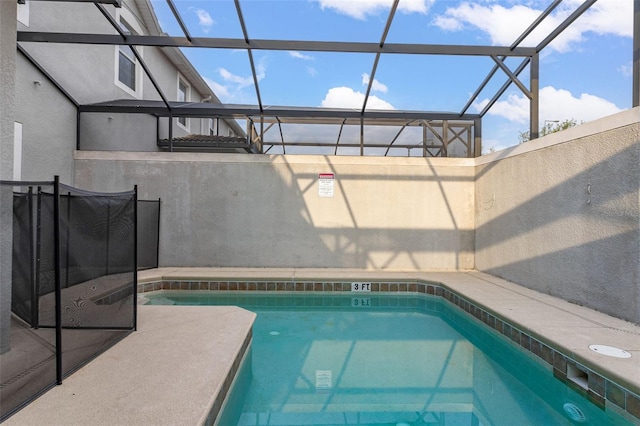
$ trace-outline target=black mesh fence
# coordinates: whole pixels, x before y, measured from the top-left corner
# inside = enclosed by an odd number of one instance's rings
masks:
[[[110,347],[136,328],[137,191],[112,194],[91,193],[60,184],[56,182],[0,182],[3,200],[13,199],[12,217],[3,209],[1,219],[2,227],[8,226],[12,229],[11,283],[2,282],[2,286],[11,285],[11,311],[10,322],[4,315],[1,321],[2,335],[10,337],[1,347],[5,350],[0,356],[0,422],[53,385],[61,383],[62,379]]]
[[[138,270],[154,268],[158,268],[159,246],[160,206],[161,199],[156,200],[139,200],[137,205],[138,209],[137,250],[137,262]]]

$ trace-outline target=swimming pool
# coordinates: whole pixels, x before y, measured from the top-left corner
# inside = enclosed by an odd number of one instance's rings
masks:
[[[491,329],[470,318],[438,297],[422,295],[373,294],[360,297],[349,294],[288,294],[192,292],[184,293],[163,292],[148,296],[151,304],[237,305],[258,313],[253,329],[253,343],[228,402],[217,423],[224,425],[295,425],[350,424],[395,425],[403,424],[536,425],[574,424],[581,421],[587,424],[631,424],[616,413],[597,407],[580,394],[553,377],[553,373],[534,357]]]

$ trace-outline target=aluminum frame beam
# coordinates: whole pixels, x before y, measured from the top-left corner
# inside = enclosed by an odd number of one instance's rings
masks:
[[[178,23],[186,38],[191,42],[192,38],[180,14],[172,0],[166,0],[167,3],[176,20]]]
[[[125,45],[130,46],[139,63],[162,99],[164,106],[160,106],[157,101],[145,101],[135,104],[116,101],[90,105],[79,105],[78,112],[116,112],[143,113],[166,117],[224,117],[241,118],[253,121],[259,118],[261,124],[260,139],[264,135],[264,122],[277,122],[282,134],[282,123],[340,124],[342,126],[359,124],[361,136],[359,145],[362,156],[364,149],[364,125],[407,125],[413,120],[459,120],[472,121],[479,131],[481,119],[513,82],[530,99],[530,135],[533,140],[538,136],[539,90],[539,53],[598,0],[586,0],[568,17],[535,47],[519,47],[520,43],[538,27],[563,0],[554,0],[522,34],[509,46],[487,46],[386,43],[386,38],[395,15],[399,0],[394,0],[379,43],[330,41],[312,41],[249,39],[239,0],[233,0],[244,38],[228,38],[192,37],[172,0],[166,0],[185,36],[149,35],[124,34],[115,20],[100,4],[111,4],[121,8],[121,0],[62,0],[72,2],[93,2],[111,23],[119,34],[66,33],[46,32],[17,32],[17,42],[26,42],[113,45]],[[360,110],[264,106],[261,97],[259,82],[253,57],[253,50],[353,53],[376,54],[363,103]],[[416,111],[366,111],[381,54],[436,55],[490,57],[496,64],[459,113]],[[251,68],[258,105],[221,105],[209,104],[204,108],[200,105],[168,101],[148,68],[134,46],[209,48],[246,50]],[[634,0],[633,106],[640,104],[640,0]],[[509,78],[479,114],[466,114],[467,110],[499,69],[503,70]],[[517,77],[528,64],[531,68],[530,87],[526,87]],[[514,72],[503,63],[507,57],[523,57],[523,61]],[[478,132],[474,135],[475,143],[479,145]],[[340,134],[336,143],[336,151],[340,141]]]
[[[536,53],[539,53],[543,49],[549,44],[569,26],[578,18],[592,6],[597,0],[585,0],[585,2],[581,5],[570,15],[554,30],[542,41],[536,46]]]
[[[164,103],[167,109],[171,111],[171,107],[164,93],[155,79],[153,75],[134,45],[128,42],[132,34],[125,34],[118,23],[101,4],[95,3],[95,5],[112,26],[119,34],[119,35],[114,36],[119,38],[123,41],[123,45],[129,46],[135,57],[138,62],[149,79]]]
[[[253,56],[252,49],[248,47],[247,52],[253,79],[259,108],[262,112],[263,106],[261,96],[259,88],[259,81],[257,76],[255,64]],[[250,44],[250,40],[248,34],[240,5],[239,0],[234,0],[235,7],[244,37],[244,41],[247,45]]]
[[[17,31],[17,41],[24,42],[118,45],[199,48],[241,49],[287,51],[329,52],[344,53],[440,55],[463,56],[504,56],[529,57],[536,53],[536,47],[520,47],[513,49],[507,46],[415,44],[397,43],[386,43],[381,47],[379,43],[361,42],[305,41],[283,40],[255,39],[250,40],[227,38],[209,38],[195,37],[190,41],[185,37],[179,37],[160,35],[128,35],[126,42],[118,35],[106,34]]]
[[[550,4],[530,26],[514,41],[510,47],[511,49],[515,49],[525,38],[531,34],[544,19],[552,13],[552,11],[564,0],[556,0],[551,4]],[[500,67],[498,63],[495,64],[493,68],[488,74],[480,85],[465,105],[461,111],[461,114],[464,114],[481,93]],[[504,61],[507,57],[501,57],[500,60]]]
[[[376,52],[376,55],[370,76],[361,111],[363,114],[366,109],[367,104],[370,93],[373,85],[377,68],[381,54]],[[394,0],[380,41],[379,46],[382,47],[384,46],[387,36],[398,6],[399,0]]]
[[[106,4],[112,5],[118,8],[122,7],[122,0],[64,0],[65,2],[74,3],[83,3]],[[62,0],[31,0],[29,1],[55,2],[59,2]],[[24,0],[18,0],[18,3],[24,3]]]
[[[461,116],[456,112],[439,112],[396,110],[366,110],[363,115],[359,110],[344,109],[318,108],[311,107],[307,108],[280,106],[268,106],[262,112],[256,105],[238,105],[183,102],[168,102],[171,108],[170,112],[162,101],[121,100],[101,103],[80,105],[80,113],[139,113],[155,115],[162,117],[172,116],[177,117],[223,117],[244,118],[265,116],[284,118],[352,119],[359,121],[362,117],[366,120],[412,120],[416,119],[439,120],[467,120],[471,121],[479,117],[479,114],[466,114]],[[375,124],[373,121],[367,124]]]

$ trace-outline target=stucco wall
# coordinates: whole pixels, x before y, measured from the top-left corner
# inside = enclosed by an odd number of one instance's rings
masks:
[[[13,180],[13,157],[15,112],[14,103],[15,90],[16,20],[16,2],[1,2],[0,3],[0,145],[0,180]],[[9,349],[11,307],[12,245],[12,195],[10,187],[0,190],[0,355]]]
[[[22,47],[81,105],[120,99],[133,99],[132,95],[116,84],[118,46],[44,43],[21,43]],[[158,151],[156,140],[157,122],[154,117],[142,114],[95,114],[83,113],[80,122],[80,148],[86,150]],[[22,31],[40,31],[65,32],[72,28],[74,32],[117,34],[114,29],[93,4],[35,2],[30,6],[29,27],[18,22],[18,29]],[[160,48],[147,46],[143,47],[137,46],[138,50],[164,95],[170,101],[177,101],[178,83],[178,69]],[[199,133],[203,127],[208,129],[208,119],[188,118],[188,129],[182,128],[174,118],[173,137],[182,137],[190,133]],[[141,100],[161,100],[161,96],[138,64],[138,71],[141,75]],[[114,16],[118,13],[130,13],[124,17],[137,22],[143,32],[141,20],[130,17],[140,15],[133,2],[126,2],[126,7],[121,9],[108,5],[103,6]],[[200,102],[203,98],[187,75],[182,75],[189,86],[189,101]],[[160,119],[160,138],[168,137],[168,119]],[[53,109],[58,106],[54,103],[46,103],[47,99],[40,99],[40,107]],[[21,60],[18,64],[19,76],[23,69],[29,70],[32,66],[23,64]],[[73,124],[69,121],[61,121],[65,127],[75,127],[75,119]],[[52,135],[51,139],[57,143],[58,139]],[[48,130],[60,131],[49,126]],[[17,99],[22,99],[20,92]]]
[[[16,97],[15,114],[16,121],[22,123],[23,141],[22,166],[21,180],[41,180],[52,181],[55,174],[59,175],[61,182],[69,184],[73,181],[73,151],[76,145],[76,108],[54,85],[21,54],[17,53]]]
[[[107,191],[122,190],[138,184],[141,198],[153,199],[162,198],[162,213],[160,263],[167,266],[325,267],[351,267],[381,269],[433,269],[460,270],[473,268],[474,222],[473,160],[294,156],[252,156],[239,154],[125,153],[88,152],[76,152],[75,184],[90,190]],[[334,197],[319,197],[318,173],[334,173]]]
[[[82,113],[80,121],[80,149],[84,150],[127,151],[158,151],[157,140],[157,119],[151,115],[141,114],[88,113]]]
[[[98,191],[124,190],[138,183],[141,198],[163,198],[160,264],[167,266],[347,267],[379,269],[481,270],[546,293],[640,324],[640,109],[634,109],[477,159],[444,159],[296,156],[259,156],[224,154],[76,152],[75,185]],[[318,174],[335,173],[333,198],[319,197]]]
[[[132,98],[128,94],[113,84],[115,77],[115,46],[47,43],[22,43],[23,48],[40,63],[45,70],[81,104],[115,99]],[[116,32],[93,4],[87,3],[31,2],[29,9],[29,28],[19,23],[17,29],[27,31],[55,31],[65,32],[72,28],[75,32],[112,34]],[[105,6],[112,14],[115,10],[114,6]]]
[[[635,322],[640,324],[640,194],[640,174],[639,109],[634,109],[531,142],[478,160],[476,191],[476,268],[531,288]]]

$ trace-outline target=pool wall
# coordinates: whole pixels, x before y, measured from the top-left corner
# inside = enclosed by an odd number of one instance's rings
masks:
[[[187,153],[155,153],[76,151],[74,181],[91,190],[108,191],[137,184],[141,199],[162,199],[160,266],[282,268],[352,268],[372,270],[484,271],[534,289],[640,324],[640,151],[639,132],[640,108],[635,108],[476,159],[455,158],[345,157]],[[333,176],[320,185],[320,173]]]
[[[640,422],[640,389],[636,389],[634,384],[626,381],[624,377],[611,377],[610,372],[600,370],[597,365],[587,365],[584,360],[577,359],[576,354],[559,348],[557,344],[530,330],[525,326],[513,323],[485,306],[459,294],[439,282],[409,281],[371,281],[371,292],[404,292],[424,294],[441,297],[484,324],[512,341],[524,350],[537,357],[552,371],[555,377],[582,394],[595,404],[603,408],[606,406],[623,413],[627,416]],[[299,280],[192,280],[164,280],[139,284],[139,293],[144,297],[144,293],[160,291],[252,291],[272,293],[283,292],[350,292],[355,297],[366,297],[367,293],[351,292],[353,280],[325,282]],[[585,374],[586,388],[577,384],[568,377],[568,371],[574,366]],[[215,406],[219,407],[225,396],[220,394]]]
[[[402,158],[242,155],[238,154],[174,153],[127,153],[78,151],[76,155],[76,180],[96,190],[100,187],[118,187],[126,182],[137,182],[141,199],[162,199],[160,266],[219,267],[290,267],[452,270],[474,269],[474,159],[446,158]],[[326,179],[321,192],[319,174],[330,174],[334,179]]]
[[[519,152],[522,145],[514,148],[509,155],[495,153],[477,160],[475,195],[476,205],[475,264],[478,269],[544,293],[553,295],[640,324],[640,153],[638,108],[526,143],[530,150]]]

